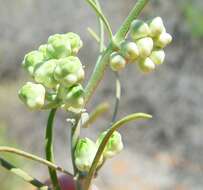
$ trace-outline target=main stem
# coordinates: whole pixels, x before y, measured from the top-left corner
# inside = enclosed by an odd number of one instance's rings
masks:
[[[117,33],[115,34],[113,42],[110,42],[107,48],[98,59],[96,65],[88,83],[85,90],[85,100],[86,104],[88,103],[89,99],[90,99],[99,83],[102,79],[104,75],[104,73],[107,67],[110,54],[113,52],[115,47],[114,44],[118,44],[125,39],[126,36],[129,30],[131,22],[135,19],[137,18],[137,17],[145,6],[149,1],[150,0],[138,0],[137,2],[126,19],[121,26]]]
[[[46,159],[49,161],[54,163],[53,145],[53,123],[56,112],[57,109],[52,109],[50,112],[48,119],[46,131],[45,141],[45,145]],[[54,189],[55,190],[60,190],[60,188],[58,180],[56,171],[49,167],[48,169],[49,171],[50,178],[52,182]]]

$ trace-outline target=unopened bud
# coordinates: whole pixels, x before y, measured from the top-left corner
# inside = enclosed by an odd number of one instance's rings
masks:
[[[25,105],[26,105],[31,109],[39,109],[44,105],[45,97],[45,87],[40,84],[35,84],[31,82],[27,82],[19,91],[18,93],[19,97]]]
[[[161,17],[156,17],[154,18],[148,22],[148,23],[150,30],[150,36],[155,37],[159,36],[162,32],[165,32],[165,28]]]
[[[150,31],[148,25],[144,22],[140,20],[135,20],[131,23],[130,32],[131,36],[134,41],[135,41],[141,38],[147,37],[150,33]]]
[[[164,50],[160,49],[156,49],[158,50],[153,50],[149,58],[157,65],[159,65],[163,63],[164,62],[165,56]]]
[[[76,55],[80,49],[83,45],[82,40],[81,42],[80,36],[72,32],[70,32],[66,34],[66,36],[69,40],[71,45],[72,55]]]
[[[153,42],[152,38],[148,37],[144,38],[143,38],[139,40],[135,43],[137,43],[137,46],[139,50],[139,55],[141,58],[145,58],[149,56],[151,54],[153,47]]]
[[[125,68],[126,62],[126,61],[121,55],[116,52],[113,52],[110,56],[110,66],[113,71],[119,71]]]
[[[47,44],[42,44],[44,45],[40,45],[38,49],[43,55],[44,56],[44,60],[47,60],[51,58],[48,54],[47,51]]]
[[[121,44],[121,50],[120,52],[125,59],[132,63],[133,62],[137,59],[139,55],[139,51],[137,46],[136,43],[132,42],[125,42]]]
[[[82,108],[84,104],[84,90],[82,86],[83,85],[78,84],[68,88],[64,86],[61,86],[58,93],[58,97],[63,100],[65,108],[73,107],[74,108]]]
[[[48,42],[47,49],[47,53],[48,53],[50,57],[57,59],[59,58],[63,58],[71,55],[71,45],[69,39],[68,40],[65,34],[56,34],[54,35],[49,37]]]
[[[30,75],[33,75],[34,69],[36,65],[42,62],[43,62],[44,58],[43,53],[42,53],[38,51],[33,51],[25,55],[24,59],[22,63],[23,67],[28,71]]]
[[[42,84],[48,88],[52,88],[57,87],[55,86],[59,83],[54,79],[54,71],[57,64],[57,60],[52,59],[48,61],[46,61],[38,65],[37,66],[34,72],[34,77],[35,81]]]
[[[56,67],[54,73],[54,77],[56,80],[64,83],[64,85],[71,86],[76,83],[82,81],[84,78],[84,74],[83,67],[80,61],[77,57],[71,56],[70,56],[66,58],[59,59]]]
[[[168,33],[164,32],[160,34],[155,40],[155,46],[160,48],[164,48],[165,47],[172,42],[172,36]]]
[[[75,164],[78,170],[84,172],[88,172],[91,166],[97,151],[97,147],[95,143],[91,140],[87,138],[82,138],[84,139],[79,139],[76,147],[74,155],[75,157]],[[103,159],[101,159],[98,164],[98,166],[102,164]]]
[[[121,135],[119,132],[115,131],[111,136],[104,150],[103,154],[104,158],[111,158],[120,152],[123,148],[122,136]],[[97,143],[98,147],[99,146],[106,135],[107,133],[107,131],[106,131],[102,133],[101,133],[96,143]]]
[[[149,58],[147,57],[146,59],[140,60],[139,65],[140,70],[145,73],[147,73],[151,72],[155,69],[155,65],[153,61]]]

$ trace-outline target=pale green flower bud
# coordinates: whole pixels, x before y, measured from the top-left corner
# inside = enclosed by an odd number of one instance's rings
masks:
[[[131,36],[134,41],[135,41],[141,38],[147,37],[150,33],[150,31],[148,25],[144,22],[140,20],[135,20],[131,23],[130,32]]]
[[[30,75],[33,75],[34,69],[37,64],[43,62],[44,58],[43,53],[42,53],[38,51],[31,51],[30,53],[26,54],[22,63],[23,67],[27,70]]]
[[[72,32],[70,32],[66,34],[66,36],[69,40],[71,45],[72,55],[76,55],[80,49],[83,45],[82,40],[81,42],[80,36]]]
[[[172,42],[172,36],[168,33],[164,32],[160,34],[155,40],[155,46],[160,48],[164,48],[165,47]]]
[[[31,82],[27,82],[19,91],[18,93],[19,97],[25,105],[26,105],[31,109],[39,109],[44,105],[45,97],[45,87],[40,84],[35,84]]]
[[[57,34],[50,36],[48,40],[47,51],[48,55],[51,57],[56,59],[61,58],[67,57],[71,55],[71,45],[69,40],[66,36],[65,34]]]
[[[84,139],[79,139],[78,143],[77,143],[74,155],[75,157],[75,164],[78,170],[84,172],[88,172],[91,166],[97,151],[97,147],[95,143],[91,140],[87,138],[82,138]],[[102,164],[103,160],[102,158],[98,164],[98,166]]]
[[[57,64],[57,60],[51,59],[53,60],[46,61],[36,66],[34,73],[34,77],[35,81],[42,84],[48,88],[55,88],[58,83],[55,79],[54,76],[54,71]]]
[[[103,154],[104,158],[111,158],[120,152],[123,148],[122,136],[121,135],[119,132],[115,131],[110,138],[104,150]],[[99,146],[107,133],[107,131],[106,131],[102,133],[101,133],[98,139],[97,140],[96,144]]]
[[[125,59],[129,62],[133,62],[137,59],[139,55],[139,51],[137,46],[136,43],[132,42],[125,42],[121,44],[121,48],[120,52]]]
[[[159,36],[161,33],[166,31],[161,17],[156,17],[154,18],[148,22],[149,27],[150,31],[150,36],[155,37]]]
[[[153,61],[148,57],[147,58],[140,60],[139,65],[140,70],[145,73],[147,73],[151,72],[155,69],[155,65]]]
[[[157,65],[159,65],[163,63],[165,58],[165,54],[163,50],[161,49],[156,49],[158,50],[153,50],[149,58]]]
[[[58,63],[55,69],[54,73],[54,77],[56,80],[64,83],[64,85],[71,86],[74,84],[75,84],[82,81],[84,78],[84,72],[83,67],[80,61],[77,57],[72,56],[68,56],[70,57],[60,59],[59,58]]]
[[[144,58],[148,57],[151,53],[153,48],[153,42],[152,38],[148,37],[140,39],[136,42],[136,43],[139,50],[139,56],[142,58]]]
[[[44,58],[44,60],[47,60],[51,58],[48,53],[47,50],[47,44],[43,44],[39,46],[38,50],[43,54]]]
[[[117,52],[113,52],[110,56],[110,66],[113,71],[119,71],[125,68],[126,64],[126,60],[119,54]]]
[[[82,86],[83,85],[78,84],[68,88],[64,86],[61,86],[59,89],[58,96],[64,103],[65,104],[64,107],[67,108],[71,107],[76,108],[82,108],[84,105],[84,90]]]

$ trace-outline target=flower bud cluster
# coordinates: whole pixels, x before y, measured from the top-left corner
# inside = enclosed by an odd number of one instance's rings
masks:
[[[107,131],[101,133],[98,138],[96,142],[96,143],[91,140],[87,138],[79,139],[75,151],[75,164],[78,170],[82,172],[88,172],[91,166],[98,149],[99,146],[107,133]],[[120,152],[123,148],[122,138],[120,134],[120,133],[115,131],[110,138],[104,150],[101,158],[99,162],[97,167],[100,167],[104,161],[105,160],[109,158],[111,158]]]
[[[165,54],[163,48],[170,44],[172,40],[172,36],[166,32],[166,30],[162,20],[160,17],[156,17],[146,22],[146,23],[140,20],[134,20],[131,24],[130,31],[130,35],[133,42],[125,41],[120,44],[119,50],[112,53],[110,57],[110,67],[115,71],[119,71],[125,68],[126,64],[138,62],[139,69],[143,72],[150,72],[154,70],[156,66],[162,64],[165,58]]]
[[[19,97],[29,108],[34,109],[40,109],[44,106],[45,102],[52,103],[52,101],[58,101],[60,105],[67,109],[71,108],[82,108],[84,103],[83,95],[84,93],[81,83],[83,81],[85,73],[82,64],[77,56],[78,52],[82,46],[82,42],[80,38],[77,34],[71,32],[66,34],[56,34],[49,37],[47,43],[42,45],[36,50],[29,52],[31,53],[26,54],[22,63],[22,64],[25,69],[31,76],[35,82],[29,82],[24,85],[19,91]]]

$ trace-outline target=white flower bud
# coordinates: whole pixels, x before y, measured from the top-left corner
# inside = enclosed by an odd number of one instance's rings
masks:
[[[31,109],[39,109],[44,105],[45,97],[45,87],[40,84],[35,84],[31,82],[27,82],[19,91],[18,93],[19,97],[25,105],[26,105]]]
[[[42,61],[43,63],[44,58],[43,53],[42,53],[39,51],[33,51],[29,52],[28,54],[26,54],[22,63],[23,67],[27,70],[30,75],[33,75],[34,70],[37,64],[41,63]]]
[[[131,23],[130,32],[131,36],[134,41],[136,41],[136,40],[141,38],[146,37],[150,34],[150,31],[148,25],[144,22],[140,20],[135,20]]]
[[[48,88],[52,88],[57,87],[55,86],[59,83],[55,80],[54,75],[54,71],[57,64],[57,60],[53,59],[50,59],[52,60],[46,61],[36,66],[34,73],[34,77],[35,81],[42,84]]]
[[[121,48],[120,52],[123,57],[129,62],[133,62],[137,59],[139,55],[139,51],[137,46],[136,43],[132,42],[125,42],[121,44]]]
[[[144,38],[143,38],[137,41],[137,46],[139,50],[139,55],[141,58],[145,58],[149,56],[150,55],[153,48],[153,42],[152,38],[148,37]]]
[[[119,132],[115,131],[111,136],[104,150],[103,154],[104,158],[111,158],[120,152],[123,148],[122,136],[121,135]],[[106,135],[108,131],[104,131],[106,132],[101,133],[96,143],[99,146]]]
[[[163,63],[165,58],[165,54],[163,50],[161,49],[156,49],[158,50],[153,50],[149,58],[157,65],[159,65]]]
[[[82,171],[83,172],[88,172],[91,166],[97,151],[97,147],[95,143],[91,140],[87,138],[83,138],[85,139],[79,139],[79,140],[76,147],[75,152],[75,164],[78,170]],[[98,166],[102,164],[103,160],[103,157],[98,164]]]
[[[172,36],[168,33],[164,32],[160,34],[155,40],[155,46],[160,48],[164,48],[165,47],[172,42]]]
[[[155,65],[153,61],[149,58],[148,57],[145,59],[140,60],[139,64],[138,64],[141,71],[145,73],[147,73],[151,72],[155,69]]]
[[[119,71],[125,68],[126,62],[126,61],[121,55],[116,52],[115,52],[111,54],[110,59],[110,66],[113,71]]]
[[[165,28],[161,17],[155,17],[155,18],[149,21],[148,23],[150,31],[150,36],[155,37],[159,36],[161,33],[165,32]]]

